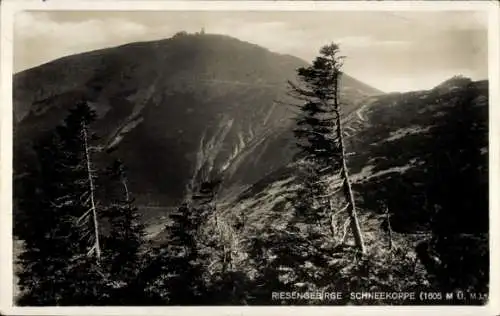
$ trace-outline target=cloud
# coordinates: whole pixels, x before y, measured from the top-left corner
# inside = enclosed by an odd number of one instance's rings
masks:
[[[240,39],[246,41],[260,45],[277,52],[286,52],[304,44],[302,32],[295,29],[288,23],[283,21],[253,21],[247,22],[235,19],[228,19],[224,21],[220,21],[214,26],[209,28],[210,32],[229,35]]]
[[[97,20],[98,19],[91,19],[80,21],[55,21],[50,18],[49,14],[42,12],[21,12],[16,16],[14,28],[15,35],[14,39],[15,53],[23,57],[25,65],[16,63],[15,66],[16,70],[37,65],[41,60],[45,62],[54,59],[79,52],[102,48],[104,46],[111,46],[121,44],[137,37],[145,33],[147,29],[144,25],[127,20],[114,18]]]
[[[488,27],[488,13],[485,11],[440,11],[423,13],[418,11],[416,12],[396,12],[391,14],[392,16],[405,21],[410,25],[418,26],[422,24],[422,20],[425,20],[425,26],[436,31],[455,30],[484,29]]]
[[[24,12],[16,16],[14,64],[15,71],[20,71],[63,56],[133,42],[168,38],[179,31],[196,32],[203,28],[209,33],[223,34],[266,47],[275,52],[293,55],[311,61],[317,54],[320,47],[332,41],[340,43],[342,53],[347,56],[344,71],[383,90],[403,89],[411,86],[417,89],[426,86],[431,82],[444,81],[449,74],[458,73],[464,69],[480,78],[487,77],[487,39],[486,14],[474,12],[378,12],[373,11],[355,12],[289,12],[241,11],[235,12],[209,11],[53,11],[48,12]],[[437,75],[430,78],[429,73]]]
[[[16,18],[16,36],[27,39],[42,36],[64,39],[74,38],[76,34],[78,37],[78,42],[86,43],[87,42],[100,42],[109,40],[115,37],[127,37],[139,35],[145,32],[146,28],[144,25],[122,19],[112,18],[104,20],[88,19],[90,20],[71,22],[57,22],[49,18],[48,14],[42,12],[38,13],[28,12],[21,12]]]
[[[366,36],[352,36],[350,37],[344,37],[337,39],[337,40],[340,45],[342,49],[365,48],[377,46],[382,47],[386,46],[387,47],[408,47],[412,43],[408,41],[398,40],[381,40]]]

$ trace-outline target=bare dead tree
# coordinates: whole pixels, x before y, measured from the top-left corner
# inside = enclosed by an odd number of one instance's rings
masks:
[[[391,250],[392,252],[393,246],[392,229],[391,225],[389,209],[387,205],[385,205],[385,215],[386,227],[389,239],[389,250]]]
[[[354,196],[352,189],[347,166],[346,159],[345,147],[344,143],[340,111],[338,100],[338,93],[335,98],[335,102],[334,107],[336,114],[337,118],[336,126],[337,124],[337,136],[339,140],[339,147],[341,155],[342,164],[341,169],[341,177],[342,181],[343,193],[346,199],[348,204],[347,211],[350,217],[351,230],[352,230],[356,245],[363,254],[365,251],[365,247],[357,214]],[[335,80],[335,83],[338,87],[338,80]]]
[[[340,178],[342,182],[342,190],[347,202],[347,211],[349,215],[351,228],[355,242],[361,253],[365,253],[365,246],[357,214],[355,200],[351,185],[347,164],[343,127],[341,121],[342,116],[339,98],[340,93],[339,84],[340,78],[342,74],[341,70],[342,64],[342,57],[337,56],[338,51],[339,49],[337,45],[334,44],[323,47],[322,52],[332,59],[333,77],[333,85],[334,97],[333,110],[335,114],[336,137],[338,140],[338,144],[341,162]]]
[[[82,124],[82,130],[84,143],[85,155],[85,161],[87,169],[88,177],[89,191],[90,207],[88,211],[86,212],[87,216],[92,216],[93,225],[94,231],[94,241],[93,245],[90,250],[89,253],[95,252],[96,260],[97,264],[100,265],[101,255],[101,250],[99,236],[99,226],[98,222],[96,205],[95,194],[95,188],[90,149],[88,142],[88,138],[87,127],[85,124]]]

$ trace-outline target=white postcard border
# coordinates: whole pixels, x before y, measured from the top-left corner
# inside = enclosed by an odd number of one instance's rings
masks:
[[[500,121],[499,36],[499,3],[492,1],[301,1],[156,1],[63,0],[4,0],[1,4],[1,60],[0,95],[1,99],[0,116],[0,246],[0,308],[0,313],[7,315],[161,315],[169,314],[182,315],[247,315],[251,314],[268,315],[288,315],[292,313],[301,313],[319,315],[365,315],[370,314],[401,315],[443,314],[456,315],[500,315],[500,216],[499,212],[500,204],[499,184],[500,168]],[[15,13],[24,10],[50,11],[54,10],[87,11],[148,11],[167,10],[190,11],[373,11],[439,11],[454,10],[461,11],[476,10],[489,12],[488,40],[489,44],[489,111],[490,207],[490,299],[488,305],[481,307],[457,306],[406,306],[396,307],[370,306],[356,307],[351,306],[311,307],[259,307],[253,306],[231,307],[38,307],[14,307],[12,300],[13,281],[12,248],[12,85],[13,63],[13,25]]]

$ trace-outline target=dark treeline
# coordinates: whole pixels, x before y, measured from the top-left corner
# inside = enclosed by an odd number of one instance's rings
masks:
[[[224,178],[204,178],[193,184],[190,193],[169,217],[164,229],[166,242],[153,242],[147,238],[138,208],[129,189],[126,164],[119,160],[104,164],[111,156],[100,147],[98,135],[92,133],[97,113],[84,101],[76,104],[61,125],[46,134],[35,143],[36,162],[24,168],[26,172],[14,180],[16,207],[14,235],[23,242],[23,249],[18,259],[20,293],[16,303],[23,306],[70,305],[167,305],[293,304],[367,304],[362,301],[352,301],[348,295],[335,301],[273,299],[272,293],[282,291],[333,291],[347,293],[351,291],[438,291],[473,290],[484,293],[487,288],[487,272],[481,261],[481,275],[474,275],[478,264],[454,265],[462,250],[468,259],[487,254],[487,249],[459,250],[460,242],[450,237],[463,232],[483,232],[488,220],[480,214],[471,223],[468,217],[455,211],[463,206],[460,199],[449,199],[450,194],[473,195],[485,203],[484,170],[476,171],[482,160],[476,141],[484,132],[475,122],[468,95],[463,95],[458,102],[459,123],[432,130],[432,137],[448,135],[442,142],[450,143],[449,150],[425,156],[428,161],[426,196],[434,211],[428,221],[427,232],[432,237],[416,246],[392,230],[399,223],[392,214],[397,198],[379,188],[361,196],[350,176],[343,126],[339,83],[342,78],[342,60],[336,43],[323,47],[312,65],[298,69],[298,83],[290,83],[291,94],[299,104],[294,132],[299,150],[293,164],[295,187],[280,206],[283,215],[282,226],[254,227],[245,214],[227,215],[218,203],[218,193]],[[360,203],[365,208],[385,202],[385,216],[374,216],[357,208]],[[428,304],[417,297],[417,301],[372,301],[368,304]],[[470,204],[467,209],[488,207],[484,205]],[[457,185],[460,183],[483,183],[479,186]],[[456,185],[443,186],[445,181]]]
[[[101,170],[92,161],[102,154],[95,144],[98,137],[89,133],[96,114],[86,102],[80,102],[70,113],[63,124],[44,136],[34,147],[37,157],[37,164],[29,166],[28,172],[15,183],[17,196],[30,197],[19,200],[14,233],[23,243],[23,250],[18,260],[20,265],[19,282],[21,294],[16,300],[19,305],[35,306],[70,305],[120,305],[207,304],[215,299],[214,295],[223,290],[229,271],[217,280],[206,281],[206,269],[208,257],[219,254],[226,255],[212,240],[199,240],[200,225],[214,213],[213,199],[217,189],[217,182],[201,184],[192,198],[181,205],[176,213],[171,215],[173,223],[167,227],[170,237],[169,244],[155,249],[146,241],[144,228],[127,183],[126,168],[118,159],[108,167]],[[223,271],[227,271],[227,264],[224,260]],[[210,245],[216,248],[208,252]]]

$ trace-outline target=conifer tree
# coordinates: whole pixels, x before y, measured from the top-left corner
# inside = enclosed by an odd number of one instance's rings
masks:
[[[120,160],[116,160],[109,169],[106,179],[108,185],[113,187],[107,191],[106,198],[112,203],[104,211],[103,217],[107,219],[109,223],[109,231],[103,240],[104,249],[103,252],[103,259],[106,265],[106,271],[109,276],[108,283],[112,288],[110,296],[112,305],[133,305],[138,302],[143,296],[143,289],[138,286],[136,280],[142,261],[142,247],[145,242],[145,237],[144,226],[140,220],[140,215],[137,208],[133,204],[134,201],[128,188],[127,178],[125,168],[123,164]]]
[[[172,238],[171,245],[184,248],[185,252],[177,263],[184,267],[182,275],[180,279],[184,284],[189,285],[185,289],[193,299],[193,303],[202,303],[207,296],[207,285],[204,278],[207,269],[206,265],[210,254],[200,251],[206,241],[202,240],[201,231],[201,227],[207,220],[210,215],[214,215],[216,208],[215,201],[220,182],[215,180],[213,181],[205,181],[195,188],[195,193],[190,200],[181,206],[178,213],[172,216],[174,223],[171,233]],[[223,259],[223,270],[227,269],[227,261]],[[227,259],[227,252],[222,250],[222,257]],[[175,293],[176,298],[187,294]]]
[[[170,239],[166,245],[157,251],[153,259],[140,273],[138,279],[143,285],[148,296],[162,304],[173,305],[193,305],[202,304],[205,292],[203,278],[204,269],[198,250],[196,237],[198,226],[197,221],[192,214],[191,210],[187,203],[183,203],[175,213],[171,215],[172,224],[166,226],[166,230],[169,230]]]
[[[206,270],[207,254],[201,251],[200,228],[207,218],[208,214],[214,211],[213,202],[216,190],[214,183],[204,182],[194,190],[195,194],[184,202],[170,217],[171,223],[167,224],[165,228],[170,238],[164,248],[159,250],[154,259],[139,275],[140,279],[150,296],[164,304],[173,305],[197,305],[207,303],[207,285],[204,277]]]
[[[90,197],[92,193],[89,184],[90,179],[85,151],[88,139],[82,129],[87,126],[94,120],[95,114],[86,103],[79,103],[70,113],[62,125],[57,127],[54,132],[49,132],[35,147],[38,163],[22,181],[23,193],[30,192],[31,196],[24,195],[19,205],[24,215],[22,227],[18,229],[19,237],[24,243],[24,250],[20,257],[21,271],[19,275],[19,283],[22,294],[18,304],[25,305],[72,305],[99,304],[100,298],[98,289],[104,284],[95,258],[88,257],[89,249],[96,249],[89,244],[88,234],[95,234],[95,226],[93,221],[81,222],[82,214],[88,213]],[[95,245],[96,237],[91,241]]]
[[[90,142],[98,138],[89,131],[89,126],[95,119],[96,115],[95,111],[91,110],[87,102],[80,102],[70,112],[63,125],[57,127],[57,132],[61,139],[65,150],[62,151],[70,162],[61,166],[68,168],[68,172],[72,172],[77,177],[74,183],[64,183],[72,189],[73,197],[73,203],[82,208],[81,213],[77,220],[84,240],[88,243],[88,248],[87,255],[93,255],[95,259],[96,264],[100,265],[101,254],[100,234],[96,195],[96,188],[95,184],[96,172],[94,169],[92,156],[96,149]]]
[[[339,211],[347,211],[356,245],[361,252],[365,251],[363,240],[356,212],[355,202],[350,182],[346,161],[346,156],[341,119],[342,117],[339,84],[341,76],[342,58],[339,54],[339,46],[333,43],[320,48],[320,53],[311,66],[298,68],[299,84],[290,83],[293,97],[302,102],[300,106],[301,112],[296,123],[297,127],[294,132],[298,140],[299,154],[299,163],[308,167],[305,173],[310,174],[305,178],[305,187],[313,196],[313,208],[301,207],[311,213],[316,213],[316,215],[305,214],[305,216],[313,216],[324,218],[329,214],[333,223],[333,217],[336,212],[332,206],[331,200],[334,194],[334,182],[335,178],[341,179],[339,189],[343,194],[346,205]]]

